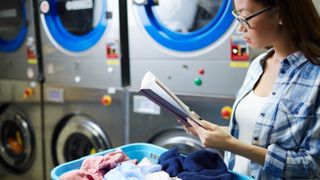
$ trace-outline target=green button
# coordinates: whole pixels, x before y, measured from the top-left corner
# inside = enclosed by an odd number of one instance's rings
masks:
[[[202,84],[202,80],[200,78],[196,78],[194,81],[194,83],[198,86],[200,86]]]

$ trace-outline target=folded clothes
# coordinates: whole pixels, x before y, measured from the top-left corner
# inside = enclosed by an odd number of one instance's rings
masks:
[[[144,180],[146,174],[152,173],[154,172],[161,171],[162,168],[161,165],[155,164],[151,164],[147,165],[146,163],[143,165],[136,165],[129,161],[128,161],[120,163],[117,167],[116,167],[108,172],[104,177],[105,180]]]
[[[192,153],[185,157],[181,155],[176,148],[174,148],[164,153],[160,156],[159,163],[163,166],[163,170],[167,172],[171,177],[177,176],[184,180],[195,180],[193,179],[202,180],[213,180],[222,179],[227,180],[232,179],[232,174],[228,170],[226,166],[220,156],[216,153],[205,150],[200,150]]]
[[[69,171],[61,176],[60,179],[71,179],[75,177],[79,177],[76,179],[83,180],[91,179],[92,178],[96,180],[103,179],[103,176],[110,170],[117,166],[118,163],[129,160],[129,158],[119,149],[116,150],[116,151],[109,153],[104,156],[95,156],[89,157],[83,161],[80,170]]]

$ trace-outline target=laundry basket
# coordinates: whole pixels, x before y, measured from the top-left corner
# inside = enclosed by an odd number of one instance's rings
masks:
[[[130,144],[118,147],[119,148],[131,159],[136,159],[140,162],[144,157],[148,157],[153,163],[157,163],[159,158],[162,153],[167,151],[167,149],[152,144],[144,143],[132,143],[134,144]],[[51,172],[51,176],[53,180],[59,180],[59,176],[60,176],[65,173],[72,170],[80,169],[81,166],[84,159],[88,157],[88,155],[77,160],[71,161],[60,165],[54,168]],[[252,180],[252,178],[230,171],[231,174],[232,172],[233,178],[235,180]],[[100,155],[102,156],[113,151],[118,148],[114,148],[116,149],[111,149],[104,151],[98,153],[93,155],[89,155],[92,156]]]

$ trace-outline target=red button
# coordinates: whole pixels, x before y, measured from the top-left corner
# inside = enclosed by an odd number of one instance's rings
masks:
[[[203,75],[205,72],[205,70],[203,69],[199,69],[198,72],[198,74]]]
[[[100,100],[101,104],[105,106],[107,106],[111,105],[112,101],[112,97],[108,95],[104,95]]]
[[[227,111],[223,111],[222,114],[224,116],[230,116],[230,112]]]
[[[230,119],[232,111],[232,108],[229,106],[224,106],[221,110],[220,112],[223,119],[228,120]]]
[[[26,98],[27,98],[33,95],[33,89],[31,88],[26,88],[25,90],[24,88],[23,97]]]

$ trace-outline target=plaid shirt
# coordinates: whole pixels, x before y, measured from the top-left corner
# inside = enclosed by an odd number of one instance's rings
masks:
[[[252,141],[253,145],[259,146],[267,149],[266,159],[264,165],[262,166],[252,161],[250,168],[250,175],[257,179],[294,179],[298,178],[305,179],[320,179],[320,110],[319,106],[320,102],[320,66],[311,64],[301,52],[296,52],[285,59],[281,63],[279,74],[272,88],[271,95],[262,109],[255,125]],[[233,109],[237,108],[239,101],[251,91],[263,73],[263,67],[266,60],[274,51],[270,49],[268,52],[256,58],[251,64],[244,82],[237,94]],[[237,138],[239,137],[239,129],[233,112],[230,124],[230,131],[231,135]],[[226,151],[225,159],[229,169],[233,169],[235,162],[235,155]]]

